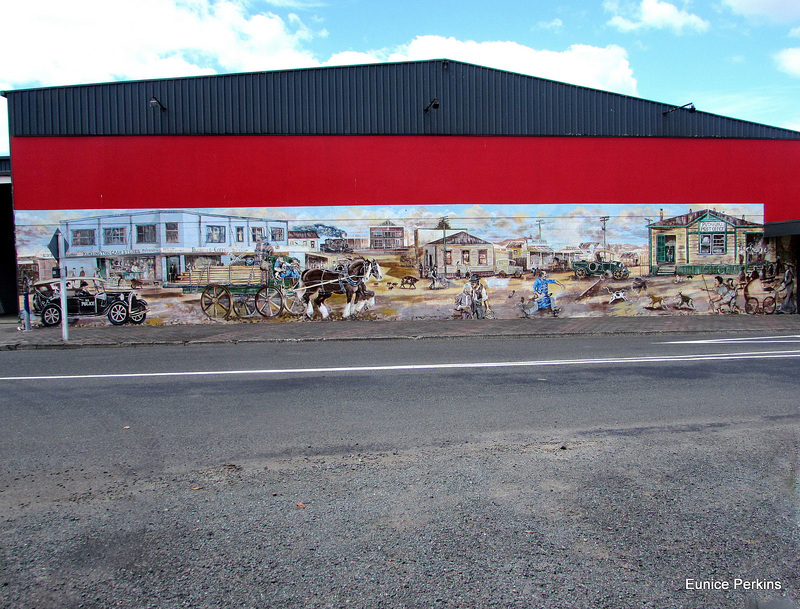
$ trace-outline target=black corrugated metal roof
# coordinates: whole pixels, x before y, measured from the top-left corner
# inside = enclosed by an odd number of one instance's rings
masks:
[[[673,110],[676,106],[450,60],[422,61],[319,68],[84,85],[7,91],[11,136],[265,134],[306,135],[424,135],[597,136],[800,139],[800,132],[684,109]],[[154,97],[162,107],[150,103]]]

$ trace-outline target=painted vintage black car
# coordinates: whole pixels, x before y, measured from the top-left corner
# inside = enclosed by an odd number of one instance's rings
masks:
[[[139,324],[144,323],[148,309],[148,303],[139,297],[131,288],[112,286],[102,279],[93,277],[71,277],[66,280],[67,300],[67,317],[95,317],[106,316],[113,325],[120,325],[128,322]],[[36,282],[32,287],[32,300],[33,312],[40,317],[44,326],[54,326],[61,323],[62,313],[58,279]]]

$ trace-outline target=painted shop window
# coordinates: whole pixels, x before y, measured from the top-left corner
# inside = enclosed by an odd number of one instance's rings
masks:
[[[462,250],[461,253],[461,262],[468,265],[470,262],[470,251],[468,250]]]
[[[449,265],[452,264],[452,250],[446,250],[445,255],[445,263]]]
[[[662,235],[656,235],[656,262],[660,264],[675,264],[676,245],[677,239],[675,235]]]
[[[478,264],[481,265],[486,265],[488,260],[488,250],[484,249],[480,249],[482,250],[478,250]]]
[[[374,239],[374,248],[378,249],[382,249],[384,247],[383,244],[383,240],[381,239]]]
[[[136,241],[138,243],[157,243],[157,230],[155,224],[149,224],[147,225],[136,225],[137,236]]]
[[[271,241],[283,241],[284,237],[284,228],[277,228],[273,227],[270,229],[271,233]]]
[[[165,225],[165,237],[167,243],[179,243],[179,230],[177,222],[166,222]]]
[[[245,238],[245,228],[241,226],[237,226],[236,229],[236,241],[242,243],[240,242],[244,242]]]
[[[700,234],[700,245],[699,254],[724,254],[726,251],[726,244],[725,234]]]
[[[104,245],[122,245],[126,244],[126,227],[114,227],[112,228],[107,228],[103,229],[103,241]]]
[[[95,233],[95,229],[78,229],[72,231],[72,235],[71,246],[92,246],[96,245]]]
[[[225,243],[226,239],[226,226],[218,226],[208,225],[206,233],[206,243]]]
[[[251,227],[251,242],[256,243],[264,239],[265,235],[265,231],[264,227]]]

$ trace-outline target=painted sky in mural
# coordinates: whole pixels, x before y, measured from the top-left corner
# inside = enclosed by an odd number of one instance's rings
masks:
[[[695,206],[665,204],[661,206],[626,204],[535,205],[433,205],[338,207],[226,208],[203,209],[204,212],[288,221],[291,230],[312,224],[324,224],[346,231],[349,237],[368,237],[369,227],[388,220],[410,231],[435,227],[443,217],[447,217],[451,227],[466,230],[488,241],[498,241],[510,238],[539,236],[553,247],[563,247],[589,241],[603,242],[602,216],[610,216],[606,226],[605,240],[609,243],[646,247],[648,235],[647,225],[662,216],[671,217],[687,213],[690,209],[717,208],[724,213],[756,223],[763,223],[763,208],[762,204],[706,205],[699,203]],[[128,212],[129,210],[72,210],[55,211],[16,212],[17,248],[19,256],[47,255],[46,244],[62,220]]]

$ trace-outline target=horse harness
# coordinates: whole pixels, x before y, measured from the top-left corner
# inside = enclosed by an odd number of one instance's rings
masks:
[[[339,273],[339,282],[342,292],[346,291],[344,281],[346,281],[350,286],[354,288],[362,283],[365,283],[372,270],[372,262],[364,259],[364,273],[362,277],[354,277],[349,274],[349,266],[343,265],[341,271],[335,268],[334,271]]]

